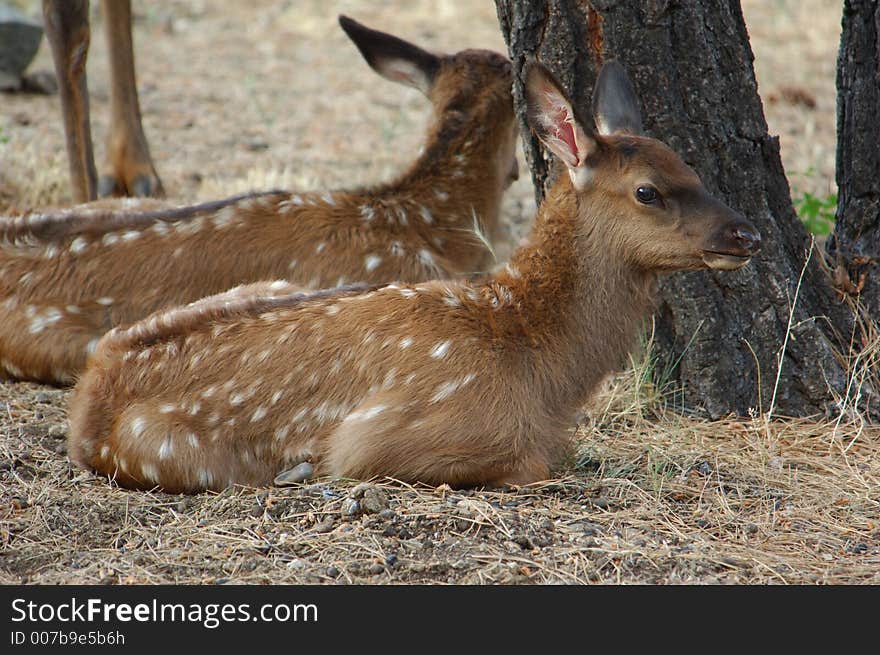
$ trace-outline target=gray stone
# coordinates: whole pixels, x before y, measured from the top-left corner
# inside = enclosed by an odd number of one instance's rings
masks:
[[[5,3],[0,2],[0,71],[20,80],[24,72],[33,59],[39,47],[43,32],[42,25],[38,22],[28,17]]]

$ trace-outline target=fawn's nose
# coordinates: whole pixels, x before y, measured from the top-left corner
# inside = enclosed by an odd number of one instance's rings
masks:
[[[760,249],[761,238],[760,234],[754,226],[746,222],[744,222],[733,227],[731,235],[738,245],[748,252],[753,254]]]

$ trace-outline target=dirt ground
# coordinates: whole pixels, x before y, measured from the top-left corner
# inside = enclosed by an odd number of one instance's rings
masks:
[[[637,364],[610,382],[576,430],[577,454],[550,482],[523,489],[464,491],[407,486],[388,479],[367,483],[325,480],[285,489],[234,489],[191,497],[123,491],[69,464],[65,448],[67,391],[31,384],[0,382],[0,583],[54,584],[87,583],[587,583],[880,584],[880,432],[852,415],[833,422],[782,421],[706,422],[666,412]],[[343,188],[385,180],[415,157],[428,116],[428,105],[418,93],[376,78],[335,22],[341,12],[436,50],[482,47],[505,51],[491,3],[450,0],[372,1],[221,2],[161,0],[135,4],[136,54],[145,126],[167,191],[174,200],[213,199],[256,188]],[[770,132],[780,135],[785,166],[794,189],[824,195],[833,191],[835,120],[834,77],[841,7],[827,0],[743,0]],[[57,97],[0,95],[0,210],[70,202]],[[94,131],[100,157],[108,110],[107,62],[103,39],[96,35],[89,63]],[[508,193],[504,208],[512,241],[526,228],[535,210],[527,174]],[[32,69],[52,68],[44,45]]]

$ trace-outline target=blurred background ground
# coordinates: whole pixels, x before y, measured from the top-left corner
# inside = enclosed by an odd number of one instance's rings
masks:
[[[457,491],[408,487],[388,480],[367,486],[329,481],[287,489],[240,489],[193,497],[124,492],[68,464],[65,449],[67,391],[29,384],[0,383],[0,583],[391,583],[880,583],[880,435],[854,417],[838,422],[703,422],[667,413],[637,366],[612,380],[578,431],[578,453],[551,482],[521,491]],[[482,47],[505,51],[492,3],[443,0],[151,1],[134,1],[136,54],[144,120],[152,151],[170,198],[181,201],[212,199],[255,188],[349,187],[386,180],[415,157],[428,117],[428,105],[417,92],[379,79],[335,23],[340,12],[438,51]],[[835,72],[841,4],[827,0],[743,0],[770,132],[780,136],[785,167],[795,191],[824,197],[834,192]],[[69,203],[67,170],[57,96],[5,95],[0,96],[0,210]],[[108,114],[107,58],[97,8],[89,70],[95,141],[100,160]],[[525,174],[504,200],[513,238],[527,228],[535,209],[530,181]],[[32,69],[51,69],[51,58],[44,44]]]

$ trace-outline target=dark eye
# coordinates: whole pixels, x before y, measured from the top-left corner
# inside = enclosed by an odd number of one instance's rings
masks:
[[[638,201],[644,204],[649,204],[653,203],[659,199],[659,193],[653,186],[649,186],[641,186],[637,188],[635,194]]]

